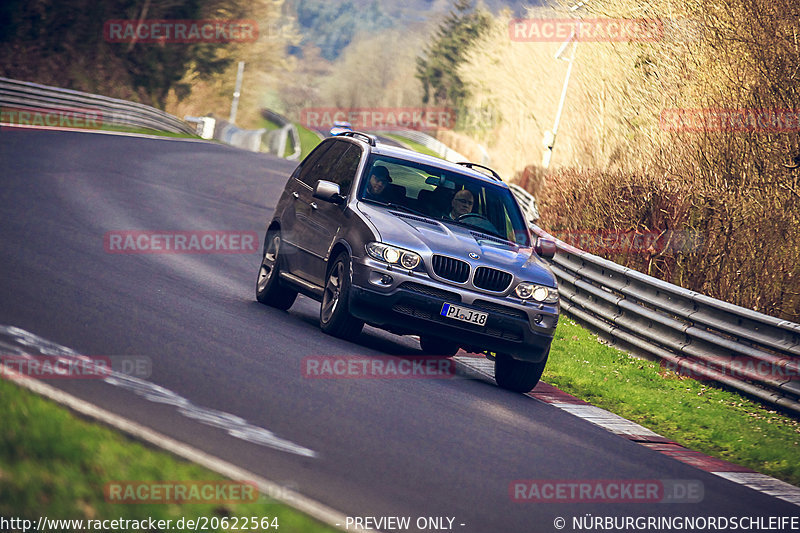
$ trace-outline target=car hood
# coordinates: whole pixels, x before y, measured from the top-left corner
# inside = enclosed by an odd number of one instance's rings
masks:
[[[397,210],[393,210],[363,202],[358,202],[358,209],[372,224],[376,229],[382,242],[415,251],[423,255],[439,254],[461,259],[470,263],[473,267],[488,266],[509,272],[515,275],[516,281],[528,281],[552,287],[556,286],[555,277],[546,263],[529,247],[524,247],[481,237],[481,231],[454,224],[448,224]],[[470,257],[470,253],[477,254],[477,259]]]

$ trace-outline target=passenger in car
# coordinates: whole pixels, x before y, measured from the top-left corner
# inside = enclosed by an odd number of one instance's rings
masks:
[[[453,220],[457,220],[462,215],[472,212],[474,202],[474,198],[471,192],[464,188],[463,190],[459,191],[454,195],[451,205],[451,211],[448,217]]]

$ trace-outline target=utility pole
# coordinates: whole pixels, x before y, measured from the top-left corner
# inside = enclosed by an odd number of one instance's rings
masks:
[[[543,154],[542,163],[543,168],[548,169],[551,161],[557,134],[566,99],[567,91],[574,63],[580,30],[580,19],[576,19],[576,26],[572,31],[568,39],[564,42],[555,55],[555,59],[568,61],[568,65],[552,130],[546,131],[544,137],[543,142],[545,149]],[[573,12],[587,4],[589,0],[584,0],[569,9]],[[573,44],[570,57],[566,59],[562,57],[566,49],[571,44]]]
[[[245,62],[243,61],[239,61],[237,75],[230,114],[229,123],[235,124],[238,106],[239,99],[241,91],[242,80]]]

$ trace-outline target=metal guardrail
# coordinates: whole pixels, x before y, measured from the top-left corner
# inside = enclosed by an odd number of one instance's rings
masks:
[[[702,379],[716,382],[800,414],[800,325],[734,305],[657,279],[581,250],[555,238],[532,223],[531,228],[538,236],[555,240],[557,252],[550,265],[559,282],[562,309],[610,342],[628,351],[653,359],[660,359],[666,368]],[[521,187],[511,187],[521,205],[529,205],[533,197]]]
[[[113,125],[144,128],[177,133],[195,134],[195,127],[162,111],[146,105],[83,92],[26,82],[0,77],[0,106],[23,110],[56,112],[63,111],[75,113],[76,111],[97,114],[103,125]]]
[[[226,144],[242,149],[254,152],[261,152],[262,138],[267,129],[249,130],[242,129],[224,119],[216,119],[214,124],[213,139],[218,140]]]
[[[627,351],[653,359],[660,359],[666,368],[704,380],[713,381],[794,412],[800,414],[800,325],[756,312],[673,285],[578,249],[553,237],[533,223],[530,228],[539,236],[556,241],[557,252],[550,265],[558,280],[562,309],[607,340]]]
[[[295,125],[290,120],[278,113],[266,108],[262,110],[262,116],[266,119],[280,126],[279,130],[274,130],[267,133],[266,143],[271,153],[280,157],[284,157],[287,142],[291,142],[294,152],[285,158],[294,161],[299,160],[301,153],[301,147],[299,133]]]
[[[515,196],[522,209],[525,216],[529,223],[535,224],[539,220],[540,215],[536,201],[534,196],[517,184],[508,184],[512,192]]]
[[[470,161],[465,156],[453,150],[443,143],[431,136],[417,130],[405,129],[393,129],[393,130],[382,131],[376,132],[383,135],[388,134],[394,134],[409,139],[422,145],[436,153],[441,158],[451,162],[459,162]]]

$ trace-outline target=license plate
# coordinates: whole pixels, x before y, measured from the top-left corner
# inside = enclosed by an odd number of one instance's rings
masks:
[[[485,326],[488,317],[488,313],[477,311],[467,308],[447,303],[445,303],[440,314],[445,317],[450,318],[480,326]]]

